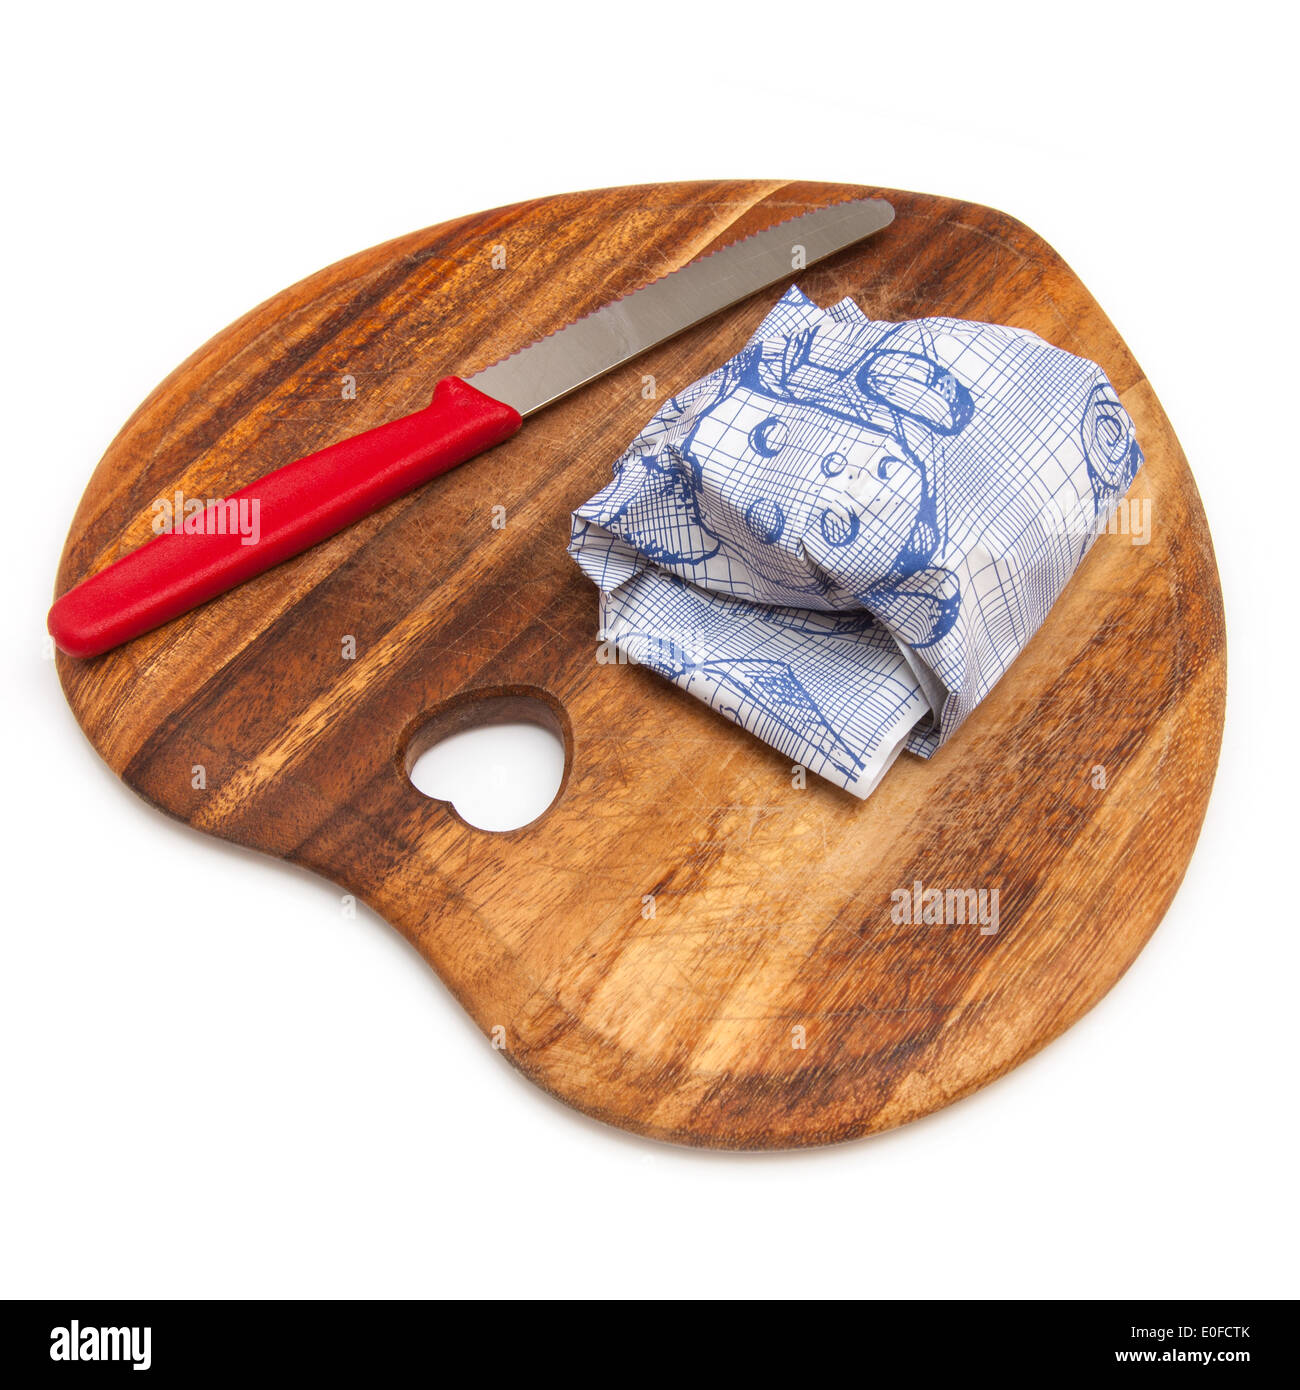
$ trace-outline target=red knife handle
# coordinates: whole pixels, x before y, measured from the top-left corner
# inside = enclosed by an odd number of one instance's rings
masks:
[[[454,376],[439,381],[428,407],[305,456],[266,475],[188,519],[173,518],[173,528],[101,570],[59,598],[50,610],[47,627],[60,649],[75,657],[92,657],[159,626],[323,540],[399,496],[503,441],[522,427],[520,413]]]

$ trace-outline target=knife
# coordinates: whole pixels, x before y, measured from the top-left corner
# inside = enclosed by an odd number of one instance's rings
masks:
[[[504,441],[521,428],[524,419],[623,363],[732,304],[791,275],[795,248],[802,268],[866,238],[893,221],[893,207],[881,198],[838,203],[785,221],[704,256],[503,359],[466,380],[452,375],[437,382],[428,407],[327,447],[274,470],[206,509],[194,530],[164,533],[104,568],[57,599],[49,612],[48,629],[59,648],[73,657],[91,658],[157,627],[312,546],[414,488]],[[252,514],[259,518],[257,543],[228,520]]]

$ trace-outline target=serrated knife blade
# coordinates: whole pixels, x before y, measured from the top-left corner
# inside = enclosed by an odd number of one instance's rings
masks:
[[[597,310],[468,378],[469,383],[492,397],[510,403],[523,417],[543,408],[652,347],[761,290],[799,273],[796,267],[810,266],[879,231],[894,219],[893,207],[884,199],[865,199],[835,204],[784,221],[698,259]]]

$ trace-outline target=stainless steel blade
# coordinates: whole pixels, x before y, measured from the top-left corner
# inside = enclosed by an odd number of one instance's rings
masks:
[[[559,399],[615,367],[751,294],[798,273],[796,264],[811,265],[882,229],[894,219],[894,208],[884,199],[864,199],[828,206],[772,226],[680,268],[515,353],[469,378],[470,384],[527,415]]]

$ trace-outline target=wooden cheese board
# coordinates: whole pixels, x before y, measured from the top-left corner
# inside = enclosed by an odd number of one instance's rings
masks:
[[[1038,635],[956,737],[928,762],[904,756],[868,802],[793,771],[784,757],[642,667],[597,660],[596,593],[565,552],[571,510],[605,484],[613,461],[657,407],[645,384],[669,394],[736,353],[785,285],[722,313],[543,412],[510,441],[210,604],[97,659],[58,658],[63,689],[87,737],[128,787],[200,830],[312,868],[369,904],[414,943],[501,1052],[534,1082],[587,1113],[639,1133],[692,1145],[758,1149],[822,1144],[892,1128],[984,1086],[1061,1033],[1113,986],[1159,923],[1187,867],[1210,793],[1222,729],[1225,683],[1224,617],[1211,541],[1194,481],[1169,423],[1137,363],[1086,288],[1041,238],[1002,212],[938,197],[845,185],[744,181],[635,186],[530,201],[419,231],[330,266],[264,303],[199,349],[142,403],[99,463],[73,521],[56,583],[59,593],[150,538],[156,498],[226,496],[274,466],[423,405],[440,375],[469,373],[703,253],[819,205],[880,193],[896,206],[895,223],[858,246],[789,279],[824,306],[848,294],[877,320],[939,314],[1022,326],[1103,366],[1135,422],[1147,458],[1130,495],[1152,518],[1147,544],[1123,532],[1102,535]],[[410,761],[443,733],[504,715],[545,723],[565,741],[566,772],[555,801],[537,821],[507,834],[478,830],[410,784]],[[998,889],[998,930],[897,919],[897,894],[917,887]]]

